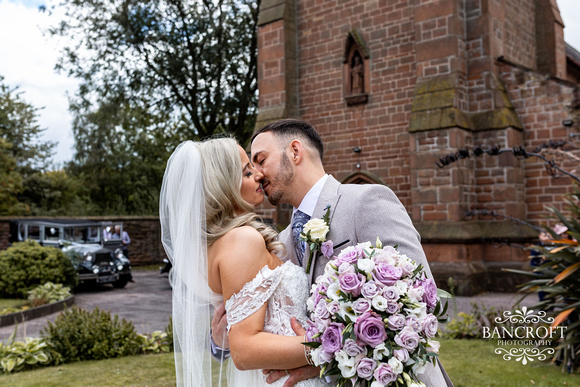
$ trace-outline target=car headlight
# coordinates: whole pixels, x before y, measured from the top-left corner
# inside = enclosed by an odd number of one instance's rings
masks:
[[[89,252],[85,252],[84,255],[85,260],[91,262],[93,262],[95,258],[93,254]]]
[[[123,267],[125,267],[121,264],[120,263],[117,267],[117,268],[119,271],[123,270]]]
[[[98,274],[99,272],[99,267],[97,265],[93,265],[92,268],[92,270],[94,274]]]

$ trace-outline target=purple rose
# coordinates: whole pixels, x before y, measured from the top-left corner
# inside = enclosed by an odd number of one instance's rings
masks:
[[[306,331],[306,340],[310,342],[320,342],[320,336],[315,339],[312,337],[319,333],[319,330],[318,330],[313,322],[309,321],[308,327]]]
[[[330,317],[330,314],[327,308],[327,304],[325,300],[321,299],[316,305],[314,311],[314,313],[317,318],[326,319]]]
[[[377,365],[377,363],[374,359],[366,358],[362,358],[357,365],[357,374],[360,378],[364,379],[369,380],[371,379],[373,375],[373,371],[374,371]]]
[[[433,280],[431,279],[427,279],[423,282],[422,286],[424,290],[423,297],[423,302],[425,302],[426,303],[428,308],[430,309],[435,307],[437,303],[437,288]]]
[[[412,274],[415,269],[413,263],[409,262],[405,262],[400,265],[400,266],[402,270],[403,276],[408,276]]]
[[[402,275],[402,269],[382,262],[382,263],[377,264],[373,273],[373,278],[381,284],[389,286],[393,285],[396,281],[400,279]]]
[[[428,314],[422,323],[422,327],[423,331],[427,337],[431,338],[435,336],[437,332],[438,326],[438,322],[436,317],[432,314]]]
[[[393,371],[390,365],[381,362],[375,370],[373,375],[376,380],[381,384],[385,386],[392,382],[396,380],[398,375]]]
[[[405,326],[399,333],[395,335],[395,343],[409,351],[413,351],[418,345],[420,340],[419,336],[411,327]]]
[[[390,301],[388,301],[386,311],[390,314],[395,314],[400,311],[400,307],[399,303]]]
[[[351,263],[351,264],[357,261],[359,257],[359,252],[356,248],[351,246],[352,247],[348,247],[341,251],[337,258],[337,262],[341,262],[340,263],[344,262]]]
[[[397,288],[393,286],[389,286],[384,288],[382,293],[384,297],[390,300],[397,301],[399,298],[399,292]]]
[[[337,301],[333,301],[328,304],[327,303],[327,308],[330,314],[333,315],[339,312],[340,310],[340,306]]]
[[[375,313],[367,312],[358,318],[354,325],[354,330],[357,337],[359,339],[365,343],[374,347],[384,342],[387,336],[383,321]]]
[[[379,292],[379,289],[374,281],[371,281],[364,283],[361,290],[361,294],[366,298],[371,299],[376,296]]]
[[[352,308],[355,313],[359,315],[361,315],[370,310],[372,305],[371,306],[371,301],[365,298],[359,298],[353,302]]]
[[[334,253],[333,244],[332,240],[328,240],[328,241],[322,243],[321,247],[321,251],[323,255],[327,258],[331,258]]]
[[[400,348],[393,351],[393,353],[394,357],[398,359],[401,363],[404,363],[408,361],[410,357],[409,354],[409,352],[404,348]]]
[[[342,332],[345,327],[340,323],[331,323],[324,332],[321,337],[322,345],[325,352],[331,353],[335,353],[342,348]]]
[[[347,339],[344,344],[343,349],[346,354],[351,357],[355,357],[360,354],[362,354],[365,350],[364,348],[357,344],[354,340],[350,339]]]
[[[417,317],[413,315],[408,317],[405,323],[406,326],[411,328],[412,329],[416,332],[420,332],[422,329],[421,323]]]
[[[390,316],[389,316],[387,320],[387,325],[390,330],[394,331],[398,331],[402,329],[405,325],[406,320],[403,314],[395,314]]]
[[[360,296],[362,286],[366,278],[362,274],[350,273],[346,273],[339,275],[339,281],[341,289],[347,293],[349,293],[356,297]]]

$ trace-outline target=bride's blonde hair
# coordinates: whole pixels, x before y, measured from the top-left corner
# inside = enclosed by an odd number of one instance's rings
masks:
[[[285,247],[278,239],[278,234],[274,229],[259,221],[252,205],[244,200],[241,194],[242,176],[242,166],[237,142],[231,138],[217,138],[204,141],[196,144],[201,156],[203,181],[205,198],[206,224],[206,235],[208,247],[229,231],[238,227],[247,225],[253,227],[263,236],[268,251],[273,252],[279,256],[285,255]]]

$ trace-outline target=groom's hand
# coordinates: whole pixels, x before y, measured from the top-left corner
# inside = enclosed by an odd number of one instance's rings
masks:
[[[229,349],[229,343],[227,331],[227,317],[225,309],[225,304],[221,303],[219,307],[215,310],[211,325],[212,335],[213,340],[216,345],[223,349]]]
[[[315,367],[308,365],[302,367],[286,371],[287,370],[274,370],[272,371],[264,370],[264,373],[268,375],[265,381],[269,384],[273,383],[283,377],[289,374],[289,377],[284,384],[283,387],[292,387],[298,382],[313,378],[318,378],[320,374],[320,368]]]
[[[283,377],[289,375],[288,379],[282,387],[292,387],[298,382],[312,378],[319,377],[320,372],[319,368],[308,365],[296,369],[285,371],[287,370],[264,370],[264,373],[268,375],[265,381],[269,384],[273,383]],[[294,316],[291,319],[291,325],[297,336],[304,336],[306,332],[304,329]]]

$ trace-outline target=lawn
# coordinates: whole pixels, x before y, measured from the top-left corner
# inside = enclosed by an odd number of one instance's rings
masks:
[[[580,377],[576,375],[562,374],[560,369],[547,362],[540,363],[536,360],[525,365],[514,360],[506,361],[494,353],[496,347],[494,341],[470,340],[441,340],[441,360],[456,387],[576,386],[580,384]],[[92,386],[175,386],[173,354],[161,354],[76,363],[14,374],[0,376],[0,385],[19,387],[45,387]]]

